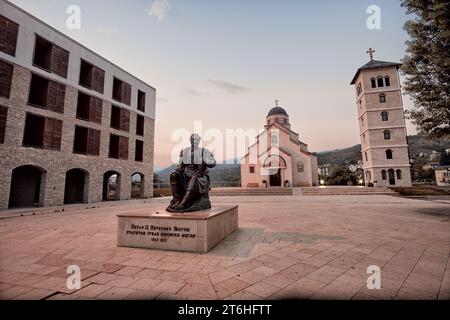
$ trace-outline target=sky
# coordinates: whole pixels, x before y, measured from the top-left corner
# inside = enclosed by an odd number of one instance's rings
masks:
[[[348,0],[344,1],[324,0],[311,1],[265,0],[139,0],[119,1],[97,0],[13,0],[12,2],[148,83],[157,90],[155,142],[155,167],[159,169],[171,165],[171,151],[180,141],[172,141],[172,132],[183,127],[191,132],[194,128],[194,121],[201,121],[204,129],[217,129],[224,133],[226,129],[262,129],[267,113],[275,104],[274,99],[289,113],[292,127],[309,146],[310,151],[319,152],[352,146],[360,142],[354,89],[350,82],[358,68],[368,62],[367,48],[371,47],[376,50],[374,60],[400,62],[405,54],[407,35],[403,28],[405,21],[410,18],[397,0]],[[70,5],[77,5],[81,10],[81,29],[69,30],[65,24],[69,16],[66,11]],[[381,10],[381,30],[368,30],[366,23],[369,15],[366,8],[376,4]],[[408,134],[416,134],[414,126],[408,121]],[[411,108],[412,102],[405,96],[405,108]]]

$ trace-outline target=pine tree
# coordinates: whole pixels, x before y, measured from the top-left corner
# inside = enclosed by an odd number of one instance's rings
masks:
[[[402,0],[402,6],[407,8],[407,14],[413,14],[415,19],[407,21],[404,27],[411,39],[406,42],[408,47],[406,55],[403,61],[402,71],[406,78],[404,85],[405,92],[410,95],[414,104],[413,109],[407,113],[420,132],[432,138],[450,136],[450,12],[450,2],[446,0]]]

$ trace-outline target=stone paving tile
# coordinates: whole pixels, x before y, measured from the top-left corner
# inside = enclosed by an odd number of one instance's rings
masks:
[[[263,282],[276,287],[281,288],[279,289],[286,287],[296,281],[296,280],[290,278],[284,277],[283,276],[279,274],[276,274],[265,278],[263,281]]]
[[[223,281],[214,285],[214,287],[218,297],[222,299],[227,297],[250,286],[247,282],[235,278],[231,278]]]
[[[132,266],[127,266],[125,267],[120,269],[113,274],[120,275],[129,276],[133,276],[140,271],[144,270],[143,269],[143,268]]]
[[[100,284],[105,284],[119,277],[119,275],[101,272],[101,273],[95,275],[87,279],[89,281],[93,283]]]
[[[184,282],[176,281],[172,281],[164,280],[154,288],[154,292],[155,291],[168,294],[176,294],[185,284]]]
[[[81,289],[72,295],[76,296],[80,296],[93,299],[97,297],[101,294],[110,289],[111,289],[111,286],[93,283],[81,288]]]
[[[301,263],[299,263],[278,273],[281,276],[296,281],[304,277],[317,269],[316,267],[309,265]]]
[[[245,291],[249,292],[262,298],[267,298],[275,293],[281,289],[277,287],[263,282],[259,282],[245,289]]]
[[[139,280],[140,279],[136,277],[132,277],[119,275],[113,279],[105,284],[112,287],[117,287],[126,288],[131,286],[131,285]]]
[[[209,284],[212,282],[211,281],[207,274],[195,273],[186,273],[181,277],[180,277],[178,281],[182,281],[187,283],[204,284]]]
[[[114,287],[110,287],[112,288],[108,289],[96,297],[96,299],[105,300],[123,300],[125,299],[135,291],[135,290],[127,288]]]
[[[141,278],[135,282],[130,285],[129,288],[140,290],[148,291],[152,290],[164,280],[155,279],[151,279]]]
[[[192,264],[186,264],[182,266],[178,271],[183,272],[199,272],[205,268],[206,267],[202,265]]]
[[[217,299],[217,296],[213,286],[211,284],[207,285],[201,284],[193,284],[191,283],[186,285],[176,294],[180,296],[185,296],[191,299]]]
[[[10,300],[15,298],[28,292],[35,290],[35,289],[31,287],[19,286],[14,286],[0,292],[0,299],[3,300]]]
[[[153,300],[157,298],[157,296],[161,293],[147,290],[134,290],[132,293],[125,297],[126,300]]]
[[[237,275],[236,273],[225,269],[216,272],[210,273],[209,276],[210,279],[213,284],[218,283],[222,281],[226,280],[233,277]]]
[[[151,279],[155,278],[162,273],[163,273],[163,271],[154,269],[147,269],[147,268],[140,271],[133,276],[135,276],[139,278],[147,278]]]
[[[164,271],[155,277],[158,279],[163,280],[171,280],[175,281],[178,280],[186,274],[184,272],[174,271]]]

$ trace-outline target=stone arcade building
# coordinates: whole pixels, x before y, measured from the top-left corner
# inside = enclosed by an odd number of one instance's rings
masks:
[[[377,61],[372,59],[373,50],[369,49],[371,60],[357,71],[351,83],[356,86],[357,107],[361,140],[363,165],[366,185],[408,187],[412,185],[411,181],[409,152],[400,81],[398,70],[400,63]]]
[[[128,199],[132,197],[152,197],[155,105],[155,89],[17,7],[10,3],[0,0],[0,209],[7,208],[60,205],[74,203],[90,203],[105,200]]]

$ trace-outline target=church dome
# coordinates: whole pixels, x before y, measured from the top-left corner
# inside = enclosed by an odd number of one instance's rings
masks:
[[[282,108],[277,106],[277,107],[272,108],[269,112],[267,116],[268,117],[278,115],[288,116],[287,112]]]

